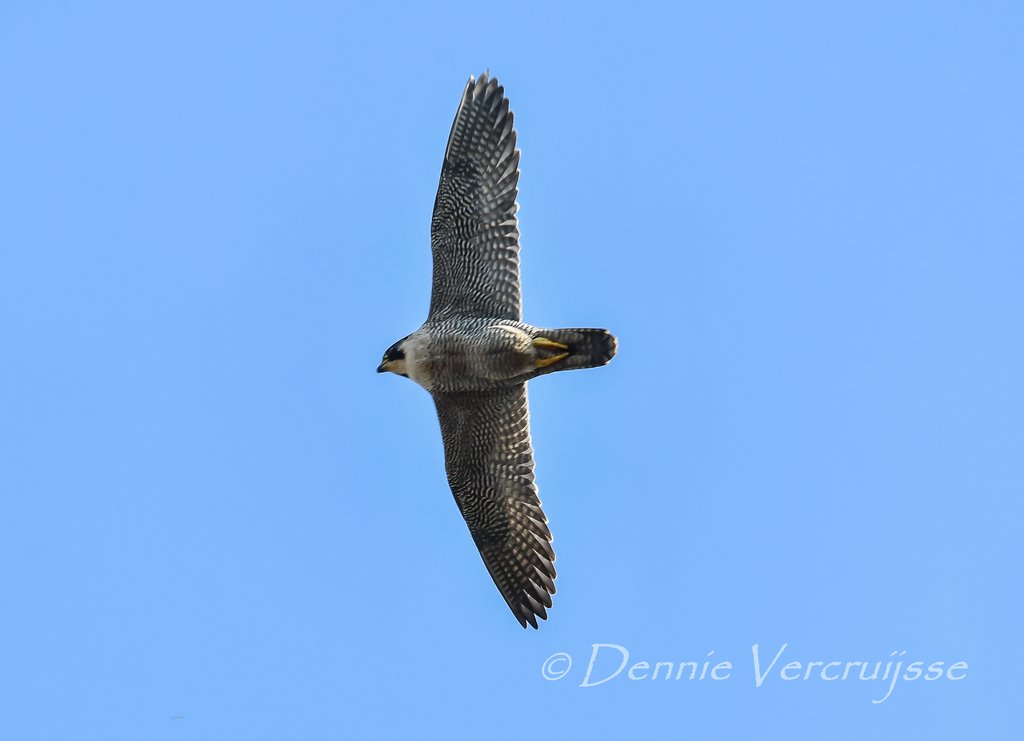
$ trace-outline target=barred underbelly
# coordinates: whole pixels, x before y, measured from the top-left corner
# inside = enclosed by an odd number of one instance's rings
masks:
[[[429,390],[452,392],[479,390],[517,383],[519,377],[534,369],[534,359],[529,332],[517,326],[488,324],[481,326],[454,326],[430,330],[428,340],[420,347],[415,360],[417,380]]]

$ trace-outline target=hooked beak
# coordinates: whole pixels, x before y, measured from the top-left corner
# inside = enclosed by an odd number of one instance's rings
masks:
[[[380,373],[386,372],[388,369],[388,360],[387,362],[386,360],[381,362],[381,363],[377,368],[377,372]]]

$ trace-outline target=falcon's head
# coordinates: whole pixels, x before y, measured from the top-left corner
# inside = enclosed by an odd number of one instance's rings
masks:
[[[408,338],[404,338],[395,343],[387,349],[380,364],[377,369],[377,373],[390,372],[408,378],[405,349],[405,345]]]

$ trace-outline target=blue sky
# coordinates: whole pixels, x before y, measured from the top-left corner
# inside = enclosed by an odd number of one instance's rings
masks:
[[[495,737],[1019,738],[1020,640],[1020,496],[1024,488],[1024,208],[1024,14],[1015,3],[748,3],[476,5],[173,3],[6,3],[0,11],[0,426],[0,734],[15,739],[247,739],[448,736]],[[446,136],[466,77],[488,68],[505,84],[519,127],[525,319],[547,326],[608,326],[620,336],[620,354],[608,368],[543,377],[530,385],[538,479],[558,552],[559,594],[540,631],[521,631],[489,580],[446,488],[439,431],[429,396],[407,380],[373,373],[383,349],[420,325],[429,300],[429,218]],[[886,681],[823,679],[810,662],[965,662],[964,679],[899,680],[885,703]],[[636,662],[731,661],[724,680],[631,679],[617,649],[603,648],[584,687],[593,644],[618,644]],[[564,651],[574,663],[562,679],[543,678],[545,660]],[[783,657],[757,686],[752,645],[766,664],[784,645]],[[812,676],[784,681],[781,665],[794,660]]]

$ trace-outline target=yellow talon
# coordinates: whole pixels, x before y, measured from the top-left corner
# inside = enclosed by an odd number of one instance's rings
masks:
[[[539,369],[545,368],[569,356],[569,352],[564,352],[549,358],[539,359],[535,361],[536,368]]]
[[[546,349],[556,349],[565,351],[569,349],[567,345],[555,342],[545,337],[538,337],[533,340],[533,346]],[[555,362],[554,359],[549,362]]]

